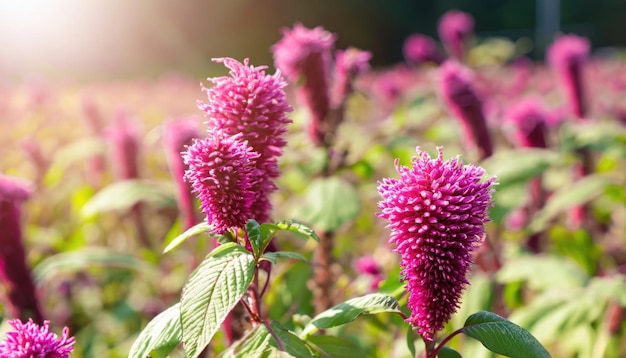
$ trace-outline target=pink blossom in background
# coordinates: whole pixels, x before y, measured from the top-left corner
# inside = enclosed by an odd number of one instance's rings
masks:
[[[265,75],[266,66],[253,67],[246,58],[243,63],[230,58],[214,59],[214,61],[223,63],[230,71],[228,76],[209,79],[215,86],[205,89],[208,98],[207,102],[199,101],[199,106],[206,114],[209,131],[218,130],[227,135],[241,134],[243,139],[259,155],[255,162],[255,168],[263,173],[256,178],[251,189],[256,195],[252,204],[250,217],[261,223],[269,221],[272,206],[268,196],[277,189],[272,180],[280,175],[278,160],[286,143],[284,136],[291,121],[286,114],[293,110],[287,101],[284,89],[287,84],[278,70],[274,75]]]
[[[513,124],[514,128],[512,135],[516,144],[521,147],[526,147],[547,148],[547,118],[548,114],[544,109],[542,104],[538,99],[532,98],[527,98],[521,100],[510,107],[506,116],[509,122]]]
[[[377,290],[381,281],[384,279],[380,265],[378,264],[373,256],[363,256],[355,261],[355,266],[358,273],[362,275],[366,275],[371,277],[372,279],[370,286],[370,290]]]
[[[335,60],[333,76],[332,107],[336,108],[342,105],[342,104],[353,91],[353,85],[356,77],[370,69],[369,61],[373,55],[370,52],[351,47],[345,50],[339,50],[335,51]]]
[[[552,68],[557,74],[566,97],[571,113],[580,119],[584,117],[586,113],[585,92],[583,76],[583,68],[589,56],[590,46],[588,39],[574,35],[563,35],[556,39],[552,45],[548,48],[547,55],[548,62]]]
[[[401,255],[402,276],[406,283],[405,287],[409,294],[408,304],[412,315],[406,320],[417,328],[420,334],[427,342],[431,342],[458,308],[463,290],[469,283],[466,277],[473,261],[472,253],[485,238],[485,225],[489,220],[488,209],[492,204],[494,177],[481,182],[484,172],[482,168],[465,164],[458,158],[443,161],[443,152],[440,146],[437,159],[431,159],[429,155],[417,148],[417,155],[412,158],[410,167],[400,166],[396,158],[395,165],[400,178],[386,178],[378,182],[378,190],[383,199],[378,204],[378,216],[389,221],[387,227],[391,229],[390,242],[396,246],[395,251]]]
[[[139,131],[135,124],[132,120],[124,111],[120,110],[116,114],[114,121],[111,127],[107,128],[106,133],[106,137],[110,145],[111,158],[110,159],[113,165],[114,171],[118,180],[126,180],[139,178],[138,158],[140,146],[139,139]]]
[[[439,70],[439,92],[444,103],[452,113],[462,124],[465,134],[465,140],[469,146],[477,148],[481,159],[487,158],[493,154],[493,147],[490,133],[487,127],[486,119],[483,110],[483,102],[476,92],[473,86],[473,72],[454,60],[448,60],[442,64]]]
[[[58,337],[55,333],[49,331],[49,321],[44,321],[41,327],[31,320],[25,323],[18,319],[7,321],[13,327],[13,331],[7,332],[5,340],[0,343],[0,356],[4,358],[69,358],[74,348],[75,338],[69,336],[69,329],[64,327],[62,336]]]
[[[201,209],[206,215],[207,221],[212,227],[209,231],[213,233],[222,234],[232,228],[243,228],[248,220],[253,218],[251,208],[256,194],[253,190],[253,185],[263,173],[256,168],[256,161],[259,157],[243,138],[242,133],[230,136],[214,128],[205,139],[195,140],[183,155],[184,162],[188,167],[184,177],[192,186],[201,203]]]
[[[195,213],[195,202],[191,185],[184,181],[185,165],[181,155],[186,149],[186,147],[192,144],[194,138],[198,138],[200,134],[198,127],[198,120],[193,116],[188,118],[180,118],[166,122],[163,127],[163,140],[166,152],[166,157],[171,175],[176,184],[177,190],[177,199],[183,225],[184,229],[188,229],[196,224]]]
[[[32,190],[32,184],[17,178],[0,175],[0,279],[5,287],[7,300],[4,307],[12,317],[23,319],[31,318],[38,322],[43,322],[43,317],[36,293],[35,285],[31,276],[31,271],[27,263],[25,248],[23,242],[21,220],[21,204],[30,197]]]
[[[403,47],[403,52],[404,58],[407,63],[415,66],[430,62],[439,65],[444,59],[440,51],[437,42],[431,37],[421,34],[413,34],[406,38]]]
[[[464,59],[464,47],[467,40],[474,33],[474,20],[473,16],[465,12],[456,10],[452,10],[445,13],[440,19],[438,25],[438,32],[440,39],[443,43],[447,51],[450,56],[459,60]]]
[[[330,110],[330,82],[332,54],[336,36],[320,27],[309,29],[298,22],[292,29],[286,28],[282,30],[283,36],[280,41],[273,45],[272,49],[276,68],[283,72],[289,81],[297,85],[297,94],[299,99],[308,110],[311,117],[307,129],[309,136],[315,144],[320,145],[324,143],[324,136],[326,132],[324,125]]]

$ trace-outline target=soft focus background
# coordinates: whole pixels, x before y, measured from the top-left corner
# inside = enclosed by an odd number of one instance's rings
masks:
[[[280,28],[300,22],[309,27],[322,26],[339,35],[337,47],[344,48],[349,45],[373,51],[373,65],[384,65],[402,60],[401,46],[405,38],[415,31],[436,37],[436,22],[445,11],[456,8],[472,13],[476,20],[476,32],[479,37],[505,36],[513,40],[525,39],[524,50],[535,56],[543,56],[543,49],[556,31],[573,32],[590,38],[594,47],[626,46],[626,31],[623,19],[626,12],[626,0],[569,0],[560,2],[556,0],[519,0],[445,1],[325,0],[273,0],[251,1],[190,0],[178,2],[163,0],[146,0],[126,1],[36,0],[22,1],[0,0],[0,80],[15,80],[34,73],[56,78],[92,79],[159,75],[165,72],[178,71],[204,77],[211,66],[209,58],[227,56],[237,58],[250,57],[253,63],[272,63],[269,47],[280,38]],[[539,46],[533,48],[530,42],[536,40]]]
[[[199,84],[211,85],[205,78],[227,74],[223,65],[210,62],[215,57],[249,58],[252,65],[274,67],[270,47],[281,39],[281,29],[301,22],[309,28],[320,26],[337,35],[336,50],[352,46],[372,52],[372,71],[361,74],[346,105],[346,114],[329,153],[311,143],[305,130],[309,116],[290,83],[286,90],[293,108],[277,191],[273,197],[275,220],[298,219],[335,233],[336,302],[371,292],[382,278],[381,290],[402,297],[397,254],[392,252],[384,222],[376,217],[377,180],[395,175],[394,158],[408,164],[417,144],[432,153],[441,144],[448,158],[460,155],[467,162],[480,165],[499,177],[485,245],[458,314],[445,329],[448,334],[461,326],[468,315],[481,309],[499,312],[527,328],[557,357],[626,357],[626,66],[620,49],[626,48],[626,0],[484,0],[480,1],[350,0],[0,0],[0,172],[32,182],[33,194],[22,206],[23,239],[42,310],[57,333],[66,325],[77,340],[75,357],[126,357],[138,334],[155,315],[178,301],[187,276],[205,256],[212,243],[204,237],[193,238],[173,252],[161,255],[163,246],[187,227],[178,206],[172,164],[182,149],[167,146],[167,134],[185,132],[166,127],[178,119],[196,136],[204,136],[203,114],[195,102],[207,99]],[[408,65],[403,58],[402,45],[409,34],[424,33],[438,41],[436,27],[441,15],[452,9],[464,10],[475,18],[475,38],[464,63],[476,73],[470,84],[475,87],[493,139],[494,155],[484,159],[465,144],[461,127],[439,92],[437,64]],[[270,318],[296,330],[302,315],[313,315],[310,264],[285,260],[272,273],[272,287],[263,300]],[[545,50],[559,33],[573,33],[590,39],[593,56],[584,63],[585,119],[573,116],[556,70],[544,62]],[[348,343],[345,357],[410,357],[404,324],[386,315],[360,319],[354,325],[337,331]],[[538,100],[548,143],[544,149],[521,148],[514,138],[516,130],[507,113],[526,97]],[[467,357],[493,357],[480,345],[458,337],[450,343]],[[310,259],[315,246],[282,235],[277,241],[281,249],[298,251]],[[531,208],[528,182],[541,184],[546,203]],[[341,159],[336,175],[328,180],[322,176],[330,153]],[[364,258],[378,264],[376,276],[360,272],[357,263]],[[582,207],[587,215],[583,223],[570,223],[570,209]],[[218,334],[212,347],[217,353],[224,348],[223,336]],[[3,302],[1,331],[7,329],[7,304]],[[585,176],[571,174],[585,157]],[[204,220],[197,210],[191,222]],[[531,239],[542,244],[529,251]],[[179,346],[172,356],[183,356]]]

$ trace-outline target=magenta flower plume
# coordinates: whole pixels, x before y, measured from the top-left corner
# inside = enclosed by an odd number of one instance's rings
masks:
[[[163,130],[163,140],[165,147],[166,155],[172,178],[174,179],[177,189],[177,200],[183,223],[185,229],[189,229],[196,224],[195,216],[195,204],[193,195],[191,185],[184,180],[185,166],[184,162],[180,154],[187,149],[185,148],[192,144],[193,139],[199,137],[199,132],[196,118],[181,118],[165,123]]]
[[[556,72],[559,77],[569,105],[571,112],[579,118],[583,118],[586,111],[584,99],[583,67],[589,55],[590,47],[588,39],[573,35],[565,35],[558,38],[549,48],[547,54],[549,64]]]
[[[474,19],[471,14],[456,10],[452,10],[445,13],[441,18],[438,24],[438,32],[439,36],[450,56],[460,60],[464,58],[464,43],[469,36],[473,34],[474,28]]]
[[[282,155],[282,149],[286,144],[284,135],[291,120],[287,117],[287,113],[293,110],[287,101],[284,88],[287,84],[278,70],[274,75],[266,75],[264,71],[267,67],[263,66],[255,67],[250,65],[247,59],[242,63],[230,58],[214,59],[214,61],[223,63],[230,71],[230,77],[221,77],[209,79],[214,83],[213,87],[205,89],[208,97],[208,102],[199,102],[199,108],[206,112],[208,119],[206,123],[209,128],[209,132],[215,129],[231,136],[240,133],[249,146],[259,155],[256,161],[256,168],[262,173],[253,184],[252,190],[256,195],[251,210],[251,217],[260,222],[268,222],[272,206],[267,196],[277,188],[271,179],[279,177],[278,156]]]
[[[493,149],[491,137],[488,129],[483,109],[483,104],[472,85],[473,74],[470,70],[454,60],[450,60],[445,62],[440,68],[439,73],[439,92],[444,102],[453,114],[462,124],[465,134],[465,138],[469,146],[477,148],[481,159],[487,158],[493,154]]]
[[[43,319],[30,269],[27,264],[24,245],[22,241],[21,218],[21,205],[29,197],[32,190],[30,184],[12,177],[0,175],[0,280],[5,287],[7,301],[5,306],[11,316],[23,319],[32,318],[37,322],[42,322]]]
[[[405,61],[409,64],[415,66],[430,62],[436,64],[443,62],[443,57],[439,50],[437,43],[433,38],[422,34],[413,34],[406,38],[403,47],[403,53]]]
[[[196,140],[183,155],[184,162],[188,167],[184,178],[191,184],[201,203],[201,210],[206,214],[208,223],[212,225],[210,232],[221,234],[232,228],[242,228],[251,217],[251,207],[255,197],[255,192],[251,190],[259,174],[255,166],[258,155],[239,134],[233,136],[229,136],[215,129],[209,136],[201,140]]]
[[[482,168],[464,164],[459,158],[444,161],[442,148],[438,148],[438,158],[432,160],[429,155],[417,148],[417,156],[412,157],[412,167],[399,166],[397,158],[394,164],[401,178],[386,178],[378,183],[378,190],[383,199],[377,205],[381,211],[376,215],[389,221],[387,227],[391,228],[390,242],[396,245],[395,251],[401,254],[402,275],[406,283],[405,287],[409,294],[408,305],[412,312],[407,321],[418,328],[419,332],[426,341],[433,341],[435,335],[457,310],[463,290],[469,283],[466,277],[472,263],[471,252],[477,248],[485,236],[484,224],[489,221],[488,214],[495,178],[480,182],[484,172]]]
[[[282,29],[283,37],[272,48],[276,68],[283,72],[288,79],[293,83],[301,81],[297,91],[298,97],[309,110],[311,117],[308,127],[309,136],[318,145],[323,143],[326,131],[323,126],[330,109],[330,96],[329,92],[331,57],[336,36],[320,27],[309,29],[298,23],[294,25],[293,29]]]
[[[539,100],[533,98],[522,100],[513,105],[508,111],[507,118],[515,126],[515,131],[513,134],[513,138],[518,146],[524,147],[547,148],[547,142],[546,136],[547,128],[547,114]]]
[[[49,321],[44,321],[42,327],[30,320],[24,324],[18,319],[8,321],[14,330],[7,333],[4,341],[0,342],[0,356],[7,358],[69,358],[75,342],[75,338],[69,336],[69,329],[65,326],[62,336],[58,337],[55,333],[49,331]]]

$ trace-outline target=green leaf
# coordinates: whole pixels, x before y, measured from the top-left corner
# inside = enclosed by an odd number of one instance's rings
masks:
[[[180,303],[176,303],[152,319],[142,331],[137,338],[130,349],[129,358],[142,358],[149,357],[152,350],[157,350],[161,356],[167,356],[180,342],[182,338],[181,332],[182,330],[180,322]]]
[[[415,336],[413,330],[413,326],[408,324],[407,329],[406,341],[408,349],[411,353],[411,356],[414,357],[416,356],[415,340]]]
[[[486,348],[495,353],[507,356],[513,358],[537,358],[550,357],[550,355],[541,344],[527,331],[521,327],[493,313],[484,311],[480,311],[468,317],[462,330],[463,333],[481,342]]]
[[[289,258],[294,259],[305,262],[308,262],[307,258],[295,252],[283,251],[278,251],[276,252],[268,252],[264,254],[263,254],[262,258],[266,259],[270,261],[274,264],[277,264],[277,258]]]
[[[290,354],[295,357],[320,357],[320,354],[308,344],[297,336],[278,324],[278,323],[273,321],[269,324],[275,334],[281,342],[286,352]],[[270,344],[273,345],[277,345],[273,340]]]
[[[185,241],[190,238],[199,234],[204,233],[211,229],[211,225],[204,221],[188,229],[183,233],[174,238],[163,250],[163,254],[169,252],[180,245]],[[214,234],[208,234],[211,236],[219,236]]]
[[[507,260],[502,268],[496,273],[496,280],[501,283],[519,282],[520,281],[528,282],[528,286],[533,290],[540,291],[556,287],[565,288],[571,288],[583,286],[589,281],[589,277],[585,271],[579,266],[567,258],[554,256],[542,255],[529,255]],[[547,272],[551,273],[548,275],[544,274]]]
[[[442,347],[442,349],[438,352],[437,357],[440,358],[462,358],[461,354],[455,350],[451,348],[447,347]]]
[[[529,225],[530,232],[536,232],[544,230],[549,222],[560,213],[568,209],[585,203],[595,198],[604,192],[607,187],[611,184],[611,180],[605,176],[599,175],[589,175],[565,187],[564,187],[552,194],[544,207],[537,214]]]
[[[259,223],[251,218],[246,224],[246,230],[250,242],[252,247],[254,256],[257,257],[262,253],[261,249],[262,243],[264,240],[264,236],[261,231],[261,227]],[[270,236],[272,235],[267,235]],[[264,246],[263,249],[264,251]]]
[[[257,357],[261,357],[270,347],[271,336],[264,325],[258,325],[248,332],[239,340],[232,345],[219,356],[222,358],[236,358]]]
[[[307,342],[313,344],[330,357],[335,358],[344,358],[365,357],[368,355],[361,348],[350,342],[334,336],[322,335],[315,335],[307,338]]]
[[[58,254],[48,257],[38,264],[33,270],[33,277],[37,283],[47,281],[60,272],[81,272],[93,267],[99,266],[131,270],[146,273],[152,275],[156,275],[156,269],[147,263],[136,258],[128,254],[117,253],[105,248],[97,248],[85,248],[75,251],[71,251]]]
[[[305,337],[316,328],[321,329],[326,329],[348,323],[363,315],[374,314],[388,312],[402,314],[400,307],[396,299],[388,295],[377,293],[373,293],[360,297],[354,298],[339,304],[317,315],[302,332],[301,337]]]
[[[561,160],[561,155],[557,152],[551,150],[535,148],[519,148],[521,149],[507,150],[500,151],[481,162],[481,166],[485,168],[486,172],[497,177],[498,185],[498,191],[509,186],[527,182],[531,178],[541,175],[544,171]]]
[[[351,184],[337,177],[315,179],[309,186],[305,195],[305,204],[298,217],[301,217],[303,221],[307,222],[317,229],[323,231],[333,231],[349,221],[356,217],[360,209],[360,204],[357,192]]]
[[[301,223],[291,220],[287,220],[279,222],[272,224],[268,224],[276,226],[280,230],[290,231],[299,235],[307,239],[312,239],[318,242],[320,241],[320,239],[314,230],[307,226]]]
[[[104,188],[94,195],[83,207],[81,211],[83,217],[89,217],[103,212],[128,210],[140,202],[145,202],[153,204],[159,207],[171,207],[175,206],[175,198],[172,192],[155,183],[142,180],[127,180],[116,182]]]
[[[246,225],[246,229],[256,256],[264,252],[271,241],[276,232],[281,231],[290,231],[306,238],[311,238],[319,242],[319,238],[315,232],[312,229],[305,225],[292,220],[288,220],[275,223],[266,223],[259,225],[256,221],[252,220]]]
[[[253,279],[255,268],[255,260],[252,254],[243,247],[234,243],[227,243],[213,250],[207,257],[189,277],[184,287],[181,302],[181,318],[183,333],[183,339],[186,357],[197,357],[211,340],[228,314],[244,295]]]

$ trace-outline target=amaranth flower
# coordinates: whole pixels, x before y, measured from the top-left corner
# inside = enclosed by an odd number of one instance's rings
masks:
[[[493,154],[493,149],[491,137],[488,129],[483,107],[483,101],[478,95],[472,84],[473,72],[456,61],[452,60],[448,60],[440,67],[439,74],[439,90],[441,97],[452,113],[462,124],[465,134],[465,139],[470,146],[477,148],[481,159],[487,158]]]
[[[550,65],[557,73],[566,94],[568,104],[572,113],[579,118],[583,118],[586,111],[584,99],[583,68],[584,64],[588,58],[590,45],[588,39],[574,35],[564,35],[555,40],[553,44],[548,48],[547,55],[548,61]]]
[[[278,156],[282,155],[282,149],[286,144],[284,136],[291,121],[286,114],[293,110],[287,100],[284,88],[287,84],[278,70],[274,75],[267,75],[264,71],[267,66],[250,66],[247,58],[241,63],[231,58],[220,58],[213,61],[223,63],[230,71],[228,76],[209,79],[215,86],[205,89],[208,98],[207,102],[198,101],[199,107],[208,114],[206,123],[210,131],[216,129],[227,135],[242,134],[241,139],[247,141],[252,150],[258,153],[255,166],[262,174],[258,176],[251,189],[255,194],[251,209],[251,217],[261,223],[269,221],[271,206],[268,195],[277,189],[271,179],[279,177]]]
[[[58,337],[55,333],[49,331],[49,321],[44,321],[42,326],[38,325],[31,320],[23,324],[18,318],[7,322],[15,329],[7,333],[4,341],[0,342],[0,356],[7,358],[68,358],[73,350],[75,338],[69,336],[69,329],[64,327],[62,336]]]
[[[415,327],[426,341],[432,341],[458,307],[463,290],[469,283],[466,277],[473,260],[471,252],[479,246],[485,235],[484,224],[489,221],[488,208],[491,204],[492,184],[496,181],[494,177],[481,182],[484,172],[482,168],[464,164],[459,158],[444,161],[442,148],[438,148],[439,156],[434,159],[417,147],[417,155],[412,158],[412,167],[400,166],[397,158],[394,164],[401,178],[386,178],[378,182],[378,190],[383,198],[377,205],[381,211],[376,215],[389,221],[387,227],[391,228],[390,242],[396,245],[395,251],[401,254],[402,277],[406,282],[405,287],[409,293],[408,305],[412,312],[407,321]]]
[[[13,177],[0,175],[0,282],[5,286],[6,296],[5,308],[11,316],[22,319],[33,318],[39,323],[44,319],[39,305],[36,290],[26,258],[26,251],[22,240],[21,209],[22,203],[29,198],[32,191],[30,183]]]
[[[310,112],[311,118],[307,129],[310,137],[317,144],[323,143],[326,131],[323,127],[330,110],[330,83],[332,52],[336,39],[336,35],[329,32],[320,27],[309,29],[298,23],[291,29],[282,29],[283,38],[272,47],[276,69],[280,69],[291,82],[295,83],[300,82],[296,92],[299,98]]]
[[[251,217],[251,207],[255,197],[255,193],[252,189],[252,184],[258,181],[259,171],[255,168],[256,160],[259,156],[240,135],[229,136],[218,130],[214,130],[205,138],[194,142],[183,155],[184,162],[189,167],[185,173],[185,179],[191,184],[201,203],[201,210],[206,214],[208,223],[212,225],[210,232],[222,234],[231,228],[242,228]]]
[[[445,13],[441,18],[438,24],[438,33],[441,40],[444,44],[449,54],[456,59],[463,59],[464,55],[464,47],[465,43],[474,30],[474,19],[471,14],[456,10],[452,10]]]

